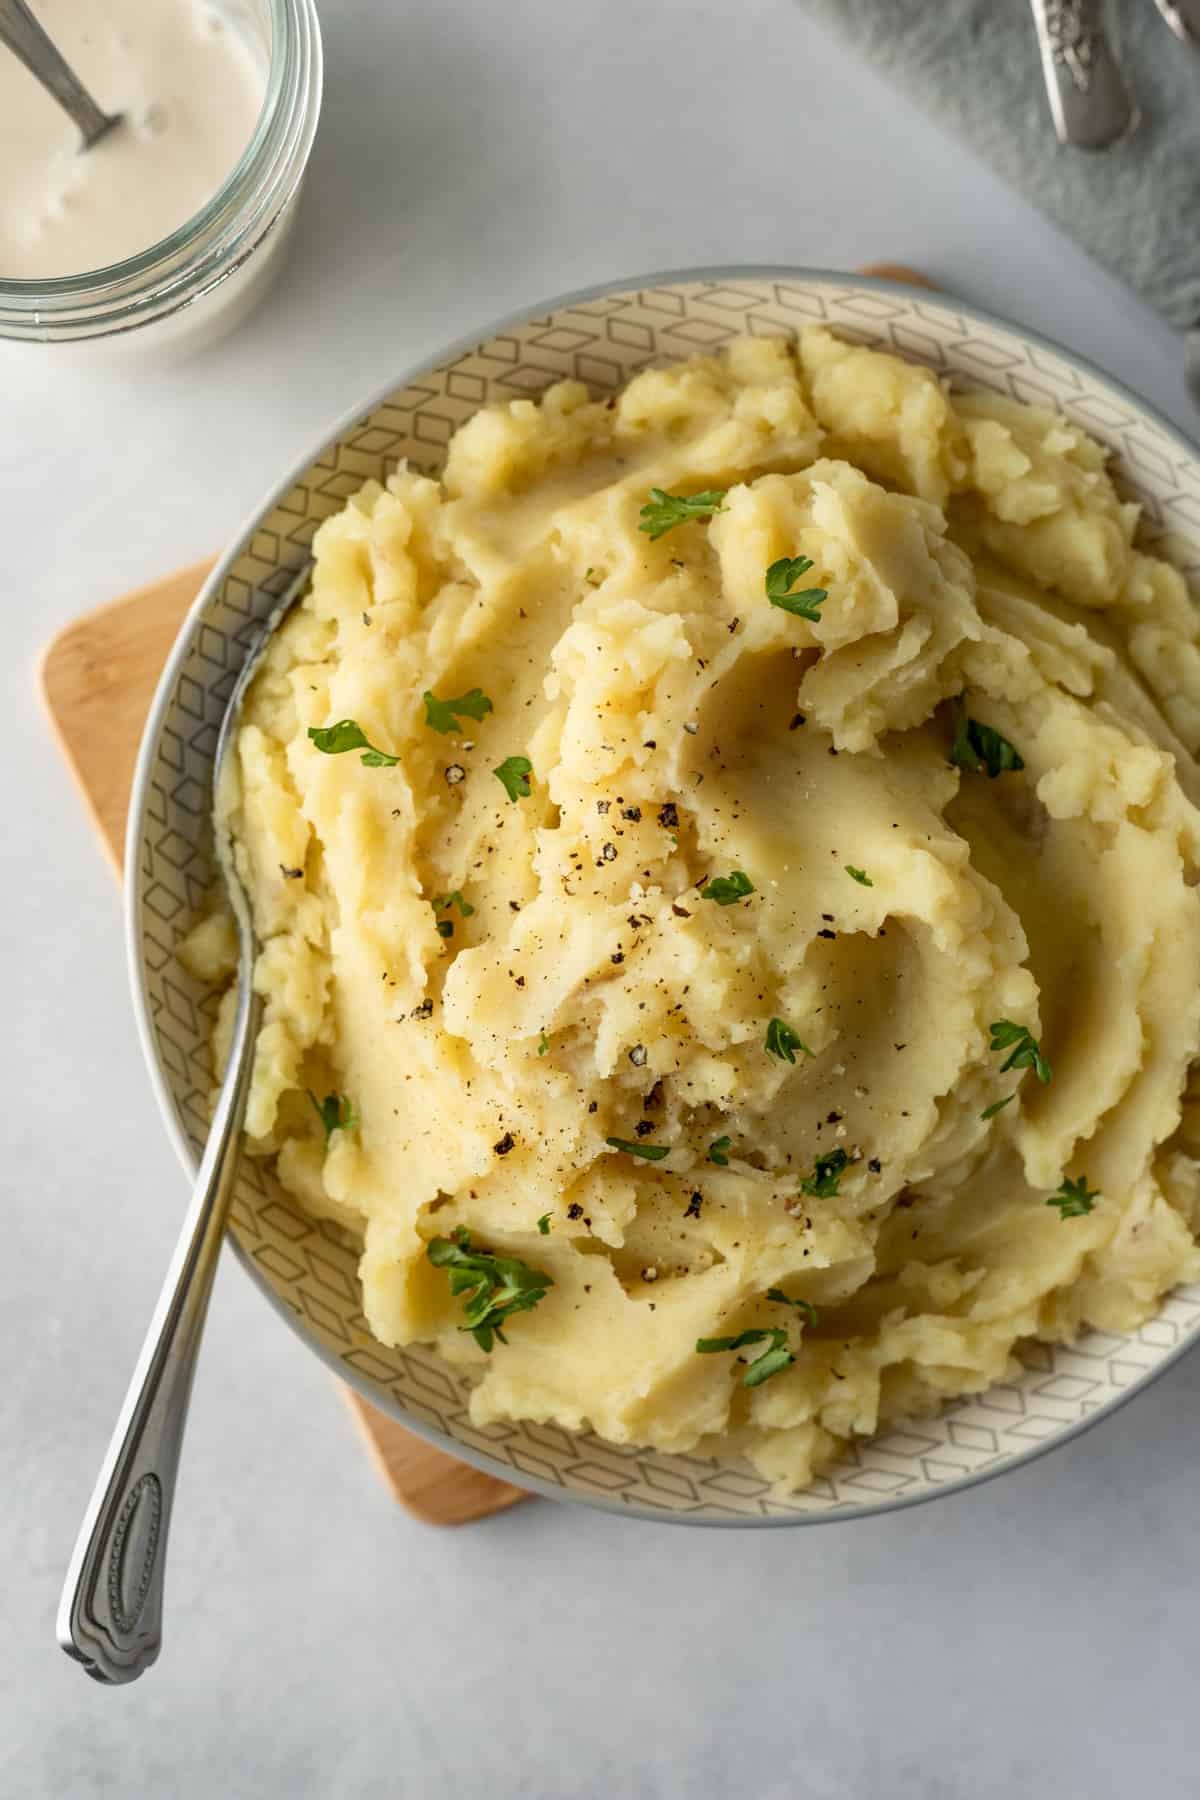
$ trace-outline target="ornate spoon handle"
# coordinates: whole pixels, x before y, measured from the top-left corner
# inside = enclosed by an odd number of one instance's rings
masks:
[[[191,1385],[236,1170],[262,1001],[253,991],[251,960],[243,955],[232,1050],[189,1209],[112,1438],[82,1524],[68,1570],[57,1623],[58,1642],[98,1680],[111,1684],[133,1681],[154,1662],[159,1652],[167,1536]]]
[[[1193,47],[1200,45],[1200,0],[1156,0],[1156,4],[1161,15],[1170,28],[1181,41]]]
[[[1031,0],[1048,97],[1057,135],[1062,143],[1096,151],[1108,147],[1135,128],[1138,115],[1105,28],[1100,0]]]

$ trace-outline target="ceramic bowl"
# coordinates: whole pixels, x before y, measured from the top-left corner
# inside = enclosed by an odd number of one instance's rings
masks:
[[[1175,556],[1200,577],[1200,457],[1172,428],[1116,383],[1044,340],[926,291],[860,277],[780,268],[699,271],[653,277],[569,295],[499,324],[387,386],[286,475],[211,576],[183,626],[151,710],[137,772],[127,843],[128,943],[134,996],[145,1053],[167,1128],[189,1172],[196,1168],[206,1130],[210,1031],[215,999],[185,974],[176,951],[213,878],[208,817],[212,758],[223,708],[258,626],[308,555],[315,528],[369,477],[382,479],[399,457],[436,474],[452,431],[484,403],[534,396],[564,376],[582,379],[596,394],[614,391],[646,365],[715,350],[739,333],[789,336],[813,321],[925,364],[951,380],[1057,408],[1111,448],[1119,483],[1143,505],[1147,538],[1173,539]],[[948,1493],[1019,1464],[1069,1438],[1145,1385],[1200,1335],[1200,1288],[1177,1290],[1156,1318],[1131,1337],[1093,1331],[1070,1347],[1028,1346],[1020,1378],[852,1447],[830,1474],[796,1496],[782,1499],[747,1466],[610,1444],[548,1424],[503,1424],[479,1431],[469,1420],[466,1383],[426,1347],[387,1350],[372,1339],[362,1315],[355,1242],[338,1227],[309,1217],[249,1158],[240,1173],[229,1230],[235,1251],[255,1283],[309,1347],[369,1400],[445,1450],[521,1486],[638,1516],[721,1525],[795,1524],[864,1515]]]

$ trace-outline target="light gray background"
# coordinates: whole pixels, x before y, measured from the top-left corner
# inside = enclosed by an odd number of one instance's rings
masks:
[[[0,1569],[0,1795],[436,1800],[452,1796],[856,1800],[1102,1800],[1143,1790],[1161,1800],[1195,1793],[1200,1360],[1187,1360],[1120,1415],[1060,1453],[972,1493],[876,1521],[759,1533],[680,1530],[537,1502],[456,1534],[421,1528],[393,1506],[361,1452],[331,1381],[231,1264],[221,1273],[199,1377],[173,1534],[166,1651],[137,1687],[101,1691],[54,1647],[53,1614],[65,1558],[165,1263],[185,1190],[143,1080],[126,992],[116,892],[44,729],[31,689],[37,647],[77,611],[220,546],[282,469],[386,375],[506,310],[593,280],[700,262],[909,260],[965,296],[1080,348],[1195,431],[1171,334],[988,174],[782,0],[325,0],[327,99],[289,272],[267,310],[218,350],[174,373],[120,379],[67,375],[50,356],[0,357],[4,625],[3,1054],[5,1231],[0,1258]]]

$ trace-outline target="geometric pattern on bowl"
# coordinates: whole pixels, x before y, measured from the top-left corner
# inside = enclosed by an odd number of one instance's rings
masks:
[[[1177,433],[1126,391],[1057,347],[932,293],[848,275],[737,269],[659,277],[566,297],[501,326],[405,379],[347,422],[275,492],[213,574],[182,629],[150,714],[139,763],[127,840],[128,950],[143,1046],[169,1131],[190,1171],[198,1162],[206,1130],[213,998],[182,970],[176,949],[214,879],[207,821],[213,755],[223,710],[256,630],[309,554],[314,529],[369,477],[381,478],[400,458],[436,474],[453,431],[483,404],[539,395],[551,382],[573,376],[603,395],[646,366],[715,350],[738,334],[790,336],[809,322],[827,322],[844,335],[921,362],[953,381],[1057,408],[1111,448],[1121,489],[1143,505],[1146,537],[1170,540],[1175,561],[1200,581],[1200,458]],[[372,1338],[362,1317],[353,1240],[336,1226],[307,1217],[261,1165],[245,1159],[232,1208],[231,1239],[248,1272],[306,1342],[370,1400],[443,1448],[521,1486],[644,1516],[717,1524],[801,1523],[880,1511],[946,1492],[1027,1460],[1119,1404],[1200,1336],[1200,1287],[1178,1289],[1156,1318],[1130,1337],[1092,1331],[1071,1347],[1031,1346],[1020,1378],[853,1447],[830,1474],[799,1495],[782,1499],[746,1465],[616,1446],[551,1425],[514,1423],[477,1430],[468,1419],[467,1384],[426,1347],[387,1350]]]

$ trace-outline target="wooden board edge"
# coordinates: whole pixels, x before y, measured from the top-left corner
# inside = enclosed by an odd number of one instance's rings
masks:
[[[108,823],[101,813],[64,725],[65,707],[60,709],[56,699],[60,665],[80,636],[82,627],[91,624],[99,610],[108,611],[107,606],[82,616],[55,634],[38,655],[35,667],[34,684],[49,733],[65,765],[106,860],[119,882],[123,881],[123,857],[110,834]],[[116,607],[125,603],[119,600],[109,604]]]
[[[922,273],[906,265],[883,263],[862,266],[859,272],[863,275],[921,287],[934,292],[938,291],[938,284]]]
[[[66,723],[73,713],[75,700],[73,680],[70,694],[65,691],[75,670],[76,660],[92,638],[103,638],[106,621],[162,603],[165,594],[188,595],[187,607],[195,600],[217,561],[209,556],[88,610],[58,630],[43,648],[35,661],[34,685],[49,732],[70,773],[87,814],[101,842],[107,861],[120,881],[123,877],[123,831],[114,838],[110,823],[98,806],[93,786],[86,777],[77,741]]]
[[[429,1444],[386,1415],[345,1383],[338,1385],[375,1468],[395,1499],[420,1522],[440,1526],[457,1526],[476,1522],[534,1497],[531,1492],[474,1467]]]

